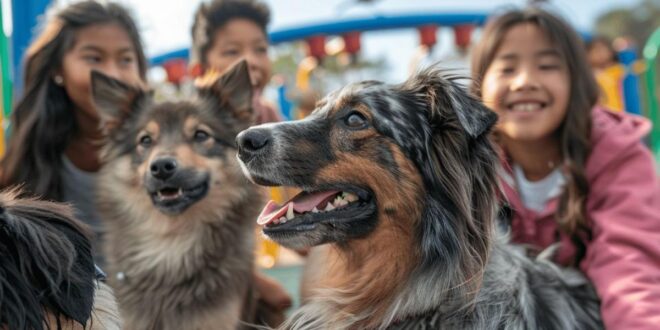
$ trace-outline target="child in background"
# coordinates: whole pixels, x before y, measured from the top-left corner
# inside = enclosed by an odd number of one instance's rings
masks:
[[[194,73],[204,74],[213,71],[222,73],[244,57],[247,61],[253,88],[253,106],[257,115],[256,124],[281,121],[282,119],[274,107],[266,103],[262,98],[263,90],[271,78],[271,63],[268,54],[269,44],[266,29],[270,19],[270,11],[266,5],[260,2],[252,0],[214,0],[209,3],[202,3],[196,12],[192,30],[191,62]],[[277,312],[285,310],[292,305],[292,300],[284,288],[278,282],[257,271],[255,275],[257,290],[261,298],[266,304]]]
[[[657,329],[660,324],[660,189],[651,154],[641,141],[650,129],[650,123],[644,119],[623,113],[610,113],[597,106],[598,88],[586,58],[583,44],[573,29],[561,19],[541,9],[532,8],[502,13],[488,22],[472,55],[473,84],[472,91],[500,116],[495,131],[495,139],[502,148],[502,163],[501,184],[512,209],[511,236],[514,242],[528,244],[543,249],[559,241],[560,247],[555,260],[562,265],[579,267],[593,283],[601,300],[601,311],[606,329]]]
[[[96,172],[100,169],[99,153],[102,134],[99,123],[100,118],[92,102],[90,80],[90,70],[96,70],[131,84],[141,84],[145,81],[147,65],[138,30],[134,21],[123,7],[113,2],[82,1],[68,6],[56,12],[46,20],[44,28],[26,52],[23,94],[18,100],[11,117],[12,133],[6,153],[0,163],[0,188],[21,185],[27,194],[39,196],[49,200],[72,203],[77,211],[77,217],[90,226],[97,235],[101,236],[101,222],[96,210],[96,201],[93,193],[96,181]],[[104,264],[99,246],[94,244],[96,263]]]
[[[250,0],[216,0],[206,4],[201,4],[196,13],[192,31],[191,63],[195,71],[203,74],[209,70],[224,71],[243,58],[247,60],[254,93],[253,105],[257,113],[257,124],[280,121],[281,117],[274,107],[262,99],[263,90],[271,78],[271,63],[268,53],[269,44],[266,29],[270,19],[270,11],[265,4]]]
[[[586,45],[587,53],[587,57],[601,90],[600,103],[609,109],[616,111],[622,111],[624,108],[622,93],[622,82],[626,71],[623,65],[618,62],[617,55],[610,41],[606,37],[596,36],[591,39]]]

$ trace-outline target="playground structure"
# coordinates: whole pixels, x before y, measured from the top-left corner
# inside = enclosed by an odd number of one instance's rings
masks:
[[[328,56],[328,46],[326,41],[332,36],[340,36],[343,42],[343,47],[340,51],[355,57],[361,50],[361,37],[363,33],[371,31],[413,28],[418,30],[420,44],[430,48],[437,43],[436,33],[439,28],[452,28],[456,47],[464,51],[469,47],[474,29],[484,24],[488,16],[484,11],[470,13],[432,13],[424,14],[384,15],[365,18],[338,20],[276,30],[268,33],[272,45],[291,42],[304,41],[307,45],[307,58],[300,62],[296,74],[296,88],[304,90],[309,88],[310,75],[322,58]],[[660,27],[648,40],[643,50],[643,59],[637,59],[637,49],[630,46],[618,51],[619,62],[618,69],[607,73],[614,84],[601,86],[605,94],[615,97],[614,102],[620,105],[620,110],[644,116],[652,120],[653,128],[649,144],[659,165],[658,170],[660,174],[660,118],[658,106],[659,91],[657,81],[658,48],[660,48]],[[168,79],[173,82],[181,78],[187,73],[186,68],[189,49],[180,49],[151,58],[151,65],[164,67],[168,73]],[[292,102],[286,98],[288,86],[283,84],[278,87],[278,102],[283,116],[288,119],[294,119]],[[582,33],[583,38],[590,38],[589,34]]]
[[[302,41],[307,45],[307,58],[300,62],[296,76],[296,88],[300,90],[309,89],[310,74],[319,64],[320,60],[329,55],[327,41],[329,37],[338,36],[342,41],[342,48],[335,51],[347,53],[354,58],[361,50],[361,38],[364,32],[400,29],[416,29],[419,33],[420,45],[432,48],[437,42],[437,31],[440,27],[453,29],[455,47],[465,51],[471,42],[473,30],[484,24],[488,16],[487,12],[466,12],[464,13],[433,13],[390,15],[345,19],[274,30],[268,34],[272,45]],[[617,103],[623,105],[625,111],[646,116],[654,123],[649,143],[660,165],[660,116],[658,112],[657,56],[660,45],[660,27],[651,36],[643,49],[643,60],[638,60],[636,49],[630,48],[619,51],[621,70],[613,71],[611,78],[621,82],[604,87],[605,94],[618,96]],[[0,156],[4,151],[4,133],[8,127],[7,119],[11,111],[13,95],[20,93],[22,74],[21,59],[32,37],[32,33],[37,22],[37,17],[45,12],[51,0],[12,0],[12,12],[13,32],[10,38],[3,29],[0,38],[1,77],[0,82],[2,93],[0,119],[4,129],[0,133]],[[169,82],[176,83],[190,76],[191,71],[188,67],[189,49],[180,49],[150,58],[151,65],[164,67]],[[288,119],[295,118],[292,102],[287,98],[287,89],[293,87],[281,84],[277,88],[279,107],[283,116]],[[6,8],[0,7],[0,25],[5,23],[1,17]]]

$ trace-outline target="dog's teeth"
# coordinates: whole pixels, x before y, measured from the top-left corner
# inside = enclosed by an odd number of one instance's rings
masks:
[[[280,222],[280,220],[278,219],[276,219],[274,220],[273,221],[274,224],[279,224]]]
[[[336,208],[334,206],[332,203],[328,203],[325,209],[325,211],[330,211]]]
[[[349,202],[346,200],[343,200],[339,201],[338,207],[339,206],[343,206],[348,204]]]
[[[355,195],[351,193],[347,193],[347,195],[345,199],[346,200],[349,202],[353,202],[358,200],[358,197]]]
[[[288,208],[286,216],[287,219],[292,219],[294,218],[294,214],[293,205],[294,204],[290,203],[288,204]]]
[[[320,211],[316,208],[318,207],[314,207],[311,212],[313,213],[317,213]]]
[[[282,217],[280,219],[279,217],[279,222],[282,224],[286,223],[287,219],[288,218]]]

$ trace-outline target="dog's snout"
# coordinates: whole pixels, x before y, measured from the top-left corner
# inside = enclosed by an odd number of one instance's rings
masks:
[[[270,143],[271,137],[269,131],[262,129],[249,129],[242,132],[237,136],[237,142],[240,152],[254,153],[265,147]]]
[[[152,162],[150,166],[150,172],[152,176],[158,179],[165,180],[171,177],[176,171],[178,166],[177,162],[174,158],[168,157],[160,158]]]

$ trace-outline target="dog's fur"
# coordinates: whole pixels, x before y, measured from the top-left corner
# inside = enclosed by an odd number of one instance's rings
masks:
[[[72,210],[68,205],[43,201],[31,198],[19,198],[21,192],[17,189],[11,189],[0,192],[0,329],[93,329],[120,329],[119,313],[110,288],[96,279],[88,231],[74,218]]]
[[[309,193],[331,190],[345,191],[358,196],[360,200],[330,211],[297,213],[283,223],[268,223],[263,232],[282,245],[298,248],[329,244],[316,248],[310,264],[311,274],[305,287],[313,289],[302,306],[285,324],[283,328],[306,329],[341,329],[376,328],[414,329],[590,329],[602,327],[597,297],[585,278],[576,271],[562,270],[548,261],[528,259],[522,249],[508,244],[495,225],[497,205],[497,155],[488,137],[490,128],[496,121],[496,115],[466,93],[456,78],[431,67],[397,86],[370,81],[350,85],[324,98],[310,117],[300,121],[252,127],[238,135],[239,156],[247,176],[257,184],[299,187]]]
[[[253,123],[252,94],[246,61],[242,61],[210,85],[200,88],[196,96],[191,99],[157,103],[150,94],[98,73],[92,75],[93,95],[108,135],[103,149],[98,196],[100,210],[106,229],[106,252],[110,282],[115,290],[126,329],[235,329],[250,321],[254,311],[253,289],[254,220],[262,203],[262,194],[242,176],[236,157],[235,135]],[[179,197],[167,201],[161,193],[175,194],[176,188],[181,188]]]

